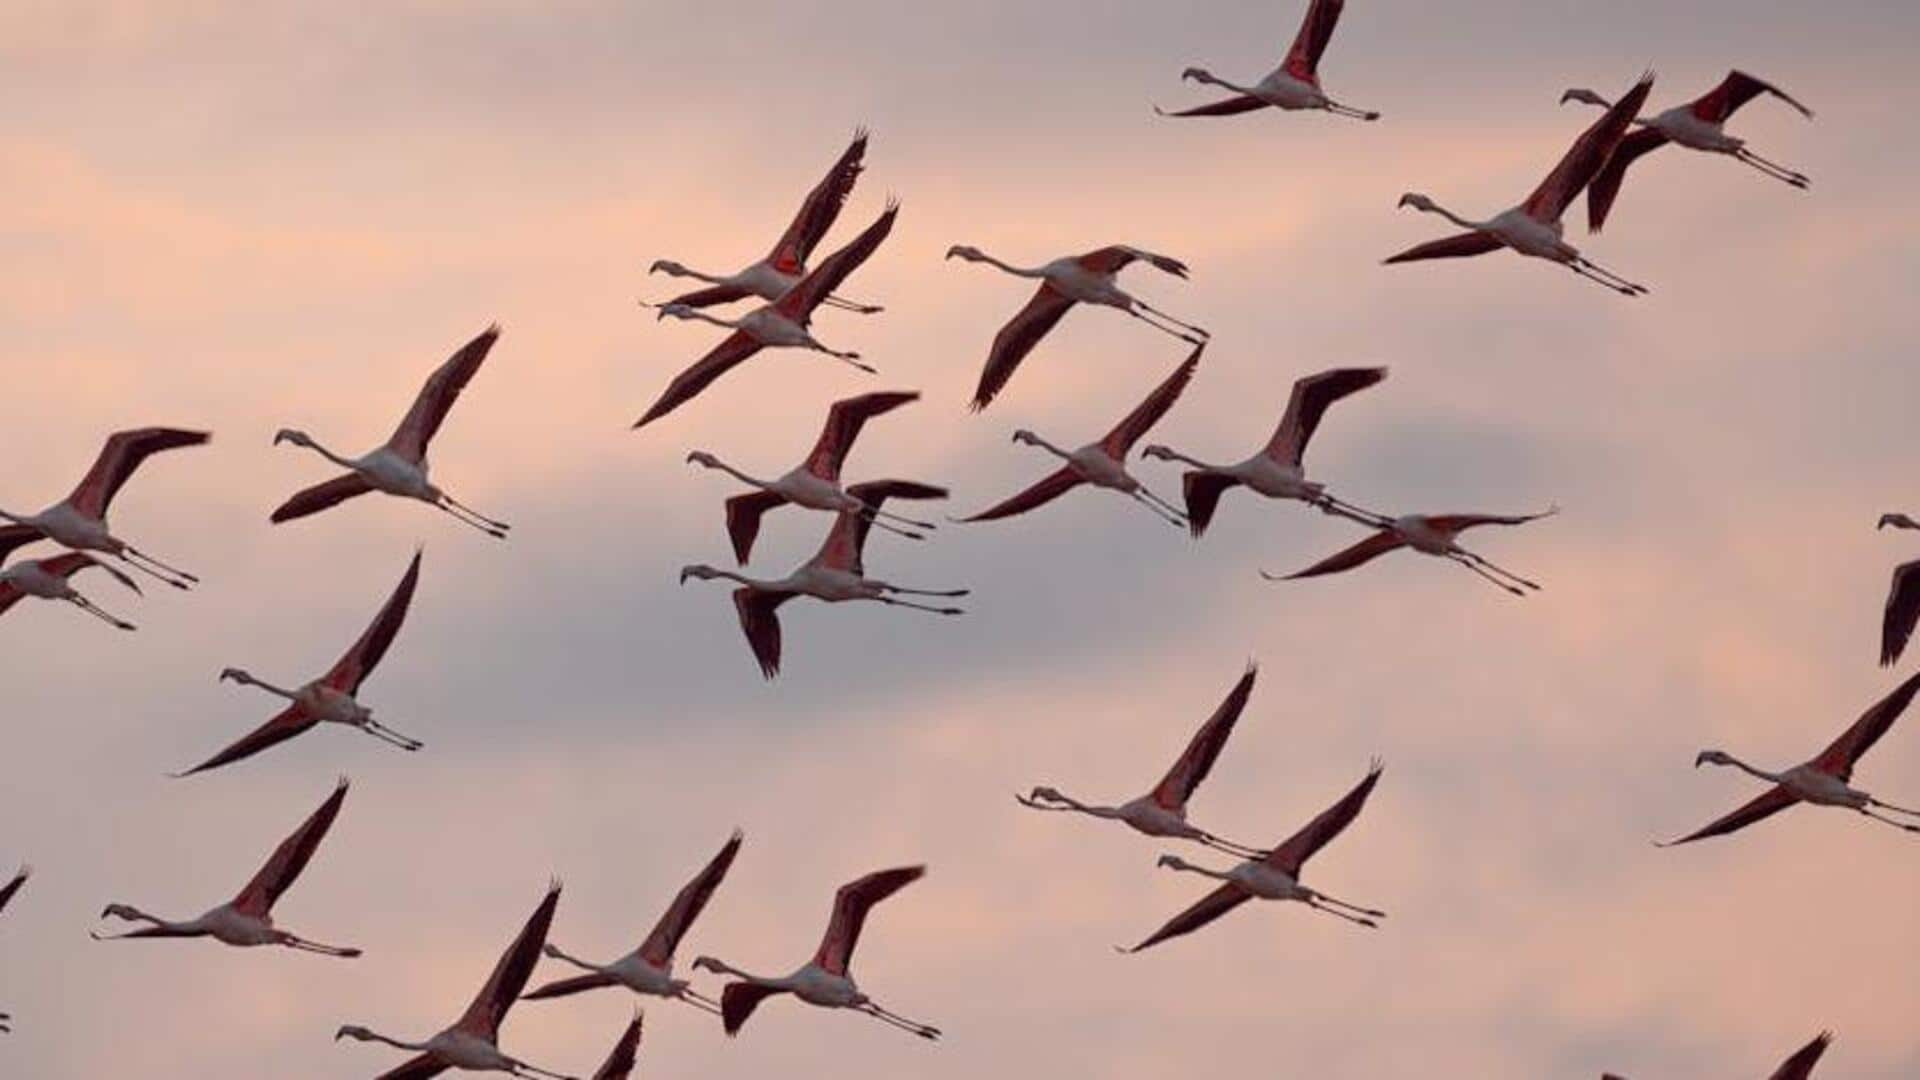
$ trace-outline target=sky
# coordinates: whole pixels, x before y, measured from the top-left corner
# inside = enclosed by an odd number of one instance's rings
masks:
[[[875,999],[948,1032],[935,1046],[859,1018],[775,1001],[733,1042],[691,1008],[651,1003],[639,1075],[1155,1078],[1230,1070],[1326,1077],[1759,1077],[1822,1028],[1839,1035],[1820,1075],[1871,1080],[1920,1075],[1917,842],[1838,811],[1801,807],[1733,838],[1654,850],[1754,795],[1749,777],[1689,767],[1704,746],[1779,768],[1811,756],[1905,674],[1874,666],[1886,577],[1916,541],[1872,526],[1882,510],[1920,510],[1911,473],[1920,229],[1911,211],[1920,8],[1890,1],[1547,4],[1354,0],[1321,67],[1330,92],[1386,116],[1375,125],[1294,113],[1175,123],[1151,112],[1210,99],[1177,75],[1190,64],[1251,81],[1278,61],[1302,13],[1297,2],[970,4],[396,0],[378,13],[316,2],[16,0],[0,6],[1,508],[32,512],[66,494],[110,431],[155,423],[212,430],[213,444],[150,461],[112,508],[117,530],[205,583],[135,598],[96,574],[81,587],[142,627],[124,636],[65,607],[27,602],[1,619],[0,863],[39,871],[0,922],[0,1072],[14,1076],[373,1077],[400,1055],[330,1037],[342,1022],[424,1039],[461,1011],[554,875],[566,882],[552,939],[578,956],[623,954],[736,825],[745,850],[681,952],[782,971],[811,954],[836,886],[875,868],[925,861],[929,876],[875,911],[854,968]],[[846,472],[948,484],[955,516],[996,502],[1053,467],[1016,429],[1072,446],[1095,439],[1181,360],[1185,347],[1109,310],[1070,314],[984,414],[964,408],[993,335],[1031,286],[940,255],[961,242],[1027,265],[1121,241],[1185,259],[1191,281],[1131,269],[1122,283],[1214,335],[1195,381],[1152,436],[1201,458],[1237,460],[1266,439],[1294,378],[1335,365],[1389,365],[1388,381],[1332,410],[1308,467],[1348,500],[1396,512],[1564,510],[1524,529],[1473,534],[1478,550],[1547,586],[1518,601],[1441,562],[1400,554],[1339,578],[1267,583],[1356,539],[1352,526],[1237,491],[1198,543],[1111,493],[1082,490],[1023,518],[870,542],[868,568],[903,584],[974,589],[959,620],[862,605],[790,604],[783,677],[761,681],[720,586],[674,580],[682,564],[725,561],[724,478],[683,463],[695,448],[768,476],[802,459],[831,400],[874,389],[919,389],[925,399],[867,426]],[[1604,235],[1568,237],[1653,292],[1632,302],[1516,256],[1383,268],[1380,259],[1447,228],[1394,204],[1408,190],[1482,217],[1521,200],[1591,115],[1555,102],[1569,85],[1615,94],[1651,65],[1655,108],[1696,97],[1735,65],[1780,83],[1819,115],[1755,101],[1731,128],[1814,180],[1802,194],[1725,160],[1668,149],[1636,166]],[[1261,676],[1233,742],[1191,808],[1202,826],[1251,843],[1280,841],[1384,758],[1387,772],[1361,820],[1309,866],[1307,883],[1392,913],[1377,933],[1269,903],[1138,956],[1117,956],[1208,887],[1153,865],[1167,846],[1113,824],[1023,811],[1010,796],[1042,782],[1097,803],[1144,793],[1252,659]],[[879,375],[793,352],[766,353],[641,433],[627,426],[720,332],[639,309],[675,284],[644,272],[656,257],[727,273],[760,256],[859,125],[873,130],[867,170],[828,248],[901,198],[898,228],[844,291],[888,310],[819,317],[821,339],[862,353]],[[499,544],[417,504],[371,498],[277,528],[267,511],[331,467],[271,436],[290,425],[355,454],[385,438],[434,364],[495,319],[505,334],[434,443],[435,479],[515,532]],[[273,699],[214,679],[229,664],[286,685],[324,672],[385,599],[417,545],[425,559],[413,615],[362,700],[428,748],[413,756],[334,728],[190,782],[166,779],[272,714]],[[343,774],[355,783],[332,835],[275,915],[297,934],[366,948],[357,961],[195,942],[90,942],[108,901],[186,918],[229,898]],[[502,1044],[543,1068],[589,1074],[636,1005],[608,991],[514,1009]],[[1920,801],[1920,720],[1908,718],[1864,761],[1855,781],[1895,803]],[[752,571],[777,577],[818,547],[826,516],[788,508],[769,518]],[[1172,496],[1178,471],[1142,461],[1135,474]]]

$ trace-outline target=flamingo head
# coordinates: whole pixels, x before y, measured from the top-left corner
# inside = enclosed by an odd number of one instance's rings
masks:
[[[1437,204],[1428,196],[1423,194],[1410,192],[1402,195],[1398,202],[1397,206],[1401,208],[1411,206],[1419,210],[1431,212],[1437,208]]]
[[[984,256],[980,250],[970,245],[956,245],[949,248],[945,256],[946,259],[960,258],[970,261],[980,261]]]
[[[144,917],[141,912],[129,905],[118,903],[110,903],[101,911],[100,919],[117,918],[125,920],[138,920]]]
[[[649,274],[664,272],[676,274],[685,274],[685,268],[677,262],[672,260],[662,259],[652,263],[648,270]]]
[[[1156,866],[1179,870],[1187,869],[1190,865],[1178,856],[1171,854],[1163,854],[1156,861]]]
[[[373,1041],[377,1038],[369,1029],[358,1025],[344,1025],[337,1030],[335,1037],[336,1042],[342,1038],[351,1038],[362,1041]]]
[[[1015,443],[1022,443],[1030,445],[1038,445],[1039,437],[1029,429],[1018,429],[1012,434],[1011,441]]]
[[[1902,513],[1884,513],[1879,519],[1877,528],[1882,529],[1890,526],[1908,529],[1920,528],[1920,522],[1916,522],[1912,517]]]
[[[722,576],[721,572],[712,566],[701,564],[684,566],[679,575],[679,583],[683,585],[690,578],[702,580],[713,580]]]
[[[1197,67],[1188,67],[1183,72],[1181,77],[1183,81],[1200,81],[1211,80],[1213,77],[1210,72],[1203,68]]]
[[[1729,765],[1733,763],[1732,756],[1723,751],[1710,749],[1701,751],[1696,757],[1695,766],[1697,768],[1704,764]]]
[[[1576,101],[1594,105],[1604,108],[1610,108],[1612,103],[1592,90],[1581,88],[1573,88],[1565,91],[1559,103],[1563,105],[1570,101]]]
[[[1141,457],[1168,460],[1172,460],[1174,456],[1173,451],[1168,447],[1162,444],[1150,444],[1141,450]]]
[[[721,961],[714,957],[702,955],[694,959],[691,965],[693,969],[709,971],[718,974],[726,974],[729,968]]]
[[[1055,788],[1044,786],[1035,786],[1028,795],[1030,801],[1061,802],[1065,801],[1063,795]]]
[[[715,455],[701,450],[696,450],[689,453],[685,459],[687,464],[697,464],[709,468],[718,468],[720,463]]]
[[[284,442],[304,447],[313,447],[313,439],[306,433],[296,429],[280,429],[273,438],[273,445],[279,445]]]

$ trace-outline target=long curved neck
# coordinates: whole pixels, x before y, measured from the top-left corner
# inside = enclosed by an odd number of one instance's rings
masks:
[[[750,485],[764,490],[773,486],[771,482],[753,477],[713,457],[710,463],[705,463],[708,468],[715,469],[722,471]]]
[[[238,672],[234,677],[234,681],[250,686],[255,687],[288,700],[296,700],[298,696],[297,692],[276,686],[259,679],[246,672]]]
[[[1213,85],[1245,95],[1251,96],[1255,93],[1252,88],[1240,86],[1203,71],[1195,76],[1196,81]]]
[[[776,582],[760,580],[733,571],[722,569],[713,569],[712,577],[729,580],[751,588],[770,588],[776,586]]]
[[[1118,807],[1096,805],[1084,803],[1064,794],[1056,792],[1057,800],[1065,810],[1081,813],[1100,818],[1113,819],[1119,816]]]
[[[1202,470],[1213,471],[1224,471],[1225,467],[1199,460],[1167,447],[1162,446],[1155,456],[1181,462]]]
[[[1214,870],[1176,859],[1167,864],[1170,868],[1219,880],[1232,880],[1232,875],[1228,872]]]
[[[1444,207],[1434,204],[1427,211],[1441,216],[1461,227],[1472,230],[1479,231],[1484,229],[1484,223],[1476,222],[1465,218]]]
[[[1775,783],[1782,782],[1779,774],[1766,771],[1746,763],[1729,754],[1725,763],[1759,779]]]
[[[671,313],[682,319],[704,321],[723,328],[734,329],[739,328],[739,322],[718,317],[697,309],[684,310]]]
[[[970,257],[970,261],[981,262],[995,267],[1011,275],[1028,278],[1041,278],[1045,276],[1044,268],[1024,268],[1011,265],[991,255],[981,252],[977,252]]]
[[[302,445],[317,453],[335,464],[347,469],[357,471],[358,463],[351,459],[335,453],[309,437]]]
[[[687,278],[718,285],[731,283],[730,279],[713,275],[692,269],[678,263],[662,264],[661,270],[671,276]]]
[[[400,1049],[411,1051],[424,1051],[429,1048],[426,1042],[408,1042],[370,1031],[364,1031],[357,1036],[361,1041],[378,1042]]]
[[[1070,453],[1059,448],[1038,435],[1031,435],[1029,442],[1059,457],[1066,459],[1071,457]]]
[[[791,980],[784,977],[774,977],[762,976],[747,972],[715,958],[707,958],[704,966],[719,973],[754,983],[767,986],[784,986]]]
[[[597,971],[601,970],[599,966],[569,955],[558,947],[549,943],[543,950],[548,956],[580,968],[591,971]]]

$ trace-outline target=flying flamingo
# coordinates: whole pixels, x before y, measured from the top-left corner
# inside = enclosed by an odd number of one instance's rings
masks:
[[[738,563],[746,565],[764,514],[789,503],[810,509],[859,513],[916,528],[932,529],[932,524],[874,510],[849,496],[840,485],[840,466],[867,420],[919,399],[918,392],[874,392],[838,401],[831,406],[825,425],[807,460],[775,480],[759,480],[723,462],[709,452],[696,450],[688,455],[687,462],[721,470],[759,490],[730,498],[725,503],[727,528]],[[883,520],[873,521],[878,527],[917,540],[921,535]]]
[[[1623,295],[1638,296],[1649,290],[1593,263],[1563,238],[1562,217],[1570,204],[1607,164],[1650,92],[1654,77],[1649,73],[1576,140],[1555,168],[1525,202],[1486,221],[1468,220],[1436,204],[1429,196],[1416,193],[1403,194],[1398,205],[1437,214],[1469,230],[1463,234],[1424,243],[1385,260],[1389,264],[1431,259],[1475,256],[1507,247],[1522,255],[1550,260]]]
[[[266,863],[233,899],[192,920],[176,922],[155,917],[123,903],[108,904],[101,916],[152,925],[110,937],[93,931],[95,940],[119,940],[131,938],[188,938],[211,937],[224,944],[240,947],[274,945],[341,958],[359,957],[361,950],[318,944],[276,927],[271,914],[272,907],[295,882],[306,867],[336,819],[349,789],[348,781],[343,777],[323,804],[277,847]]]
[[[1849,785],[1857,761],[1889,730],[1920,689],[1920,674],[1915,674],[1870,708],[1832,743],[1811,760],[1778,773],[1757,769],[1720,750],[1702,750],[1696,757],[1695,768],[1708,763],[1736,768],[1774,785],[1733,812],[1680,839],[1656,845],[1666,847],[1735,832],[1800,802],[1846,808],[1909,832],[1920,833],[1920,826],[1875,813],[1875,808],[1920,818],[1920,812],[1887,803]]]
[[[1202,68],[1189,67],[1181,78],[1232,90],[1237,96],[1183,111],[1168,112],[1155,105],[1155,111],[1164,116],[1184,117],[1233,115],[1272,106],[1286,111],[1321,110],[1335,115],[1367,121],[1379,120],[1380,112],[1352,108],[1333,101],[1321,88],[1317,68],[1345,5],[1345,0],[1311,0],[1306,16],[1282,64],[1251,87],[1238,86],[1218,78]]]
[[[1769,1080],[1809,1080],[1814,1068],[1834,1038],[1831,1032],[1822,1032],[1781,1064],[1777,1070],[1770,1075]],[[1616,1074],[1608,1073],[1603,1075],[1602,1080],[1626,1080]]]
[[[673,260],[654,261],[648,273],[662,272],[708,283],[710,287],[677,296],[668,303],[694,308],[730,303],[751,296],[776,302],[804,276],[807,260],[836,220],[863,169],[862,159],[867,146],[867,133],[863,128],[822,180],[811,191],[783,235],[768,256],[732,276],[719,277],[692,270]],[[867,315],[881,311],[881,307],[854,303],[829,295],[822,301],[827,305]]]
[[[1692,102],[1664,111],[1649,119],[1634,118],[1638,129],[1625,137],[1603,169],[1594,177],[1587,198],[1590,231],[1599,233],[1619,192],[1627,168],[1639,158],[1670,142],[1691,149],[1733,157],[1766,175],[1803,190],[1809,186],[1809,178],[1748,151],[1744,140],[1724,133],[1724,124],[1738,108],[1764,92],[1779,98],[1811,120],[1813,112],[1780,89],[1735,69],[1716,88]],[[1570,100],[1610,108],[1608,100],[1589,89],[1568,89],[1561,98],[1562,105]]]
[[[1375,927],[1383,912],[1354,905],[1305,886],[1299,879],[1305,862],[1340,833],[1357,817],[1381,775],[1382,764],[1376,759],[1364,781],[1273,851],[1223,872],[1196,866],[1172,854],[1161,856],[1157,865],[1220,880],[1223,884],[1171,920],[1143,942],[1122,952],[1136,953],[1168,939],[1188,934],[1210,923],[1252,898],[1303,902],[1313,909],[1368,927]]]
[[[8,904],[19,891],[32,874],[31,867],[23,865],[5,886],[0,886],[0,911],[4,911]],[[10,1013],[0,1012],[0,1035],[11,1031],[10,1022],[12,1018]]]
[[[148,457],[163,451],[206,444],[211,436],[205,432],[155,427],[120,431],[110,436],[85,477],[66,499],[32,516],[0,511],[0,519],[13,524],[0,528],[0,559],[21,546],[44,538],[74,550],[101,552],[176,588],[186,589],[200,580],[141,551],[112,534],[105,517],[117,492]]]
[[[277,524],[312,515],[348,499],[374,491],[422,501],[495,538],[504,538],[510,526],[480,515],[429,481],[428,447],[455,402],[482,365],[500,335],[500,328],[494,324],[460,349],[430,376],[396,431],[383,445],[357,459],[345,458],[320,445],[303,431],[282,428],[273,439],[275,445],[285,442],[310,449],[350,472],[295,494],[271,514],[271,521]]]
[[[1150,445],[1141,452],[1143,457],[1180,461],[1195,467],[1183,475],[1183,490],[1188,526],[1196,539],[1204,534],[1224,492],[1241,484],[1266,497],[1304,501],[1330,512],[1353,514],[1364,520],[1378,516],[1351,506],[1327,493],[1323,484],[1306,480],[1302,461],[1305,449],[1327,409],[1338,400],[1381,382],[1387,376],[1387,368],[1337,368],[1304,377],[1294,383],[1284,415],[1266,446],[1247,460],[1227,466],[1204,463],[1160,444]]]
[[[1895,567],[1883,616],[1881,664],[1888,667],[1898,660],[1920,619],[1920,559]],[[1888,513],[1881,516],[1877,528],[1895,527],[1905,529],[1920,529],[1920,522],[1903,513]]]
[[[607,1059],[593,1075],[591,1080],[629,1080],[635,1065],[642,1032],[642,1016],[637,1012],[623,1032]]]
[[[334,1037],[381,1043],[401,1049],[419,1052],[417,1056],[383,1074],[378,1080],[425,1080],[449,1069],[504,1072],[517,1077],[544,1077],[553,1080],[576,1080],[565,1075],[540,1069],[503,1053],[498,1046],[499,1027],[530,977],[550,926],[562,887],[555,881],[524,927],[499,960],[490,977],[460,1018],[451,1026],[424,1042],[409,1042],[381,1035],[359,1025],[341,1026]]]
[[[1077,302],[1117,308],[1159,330],[1196,345],[1208,336],[1206,331],[1176,319],[1131,296],[1116,284],[1116,274],[1136,261],[1144,261],[1165,272],[1184,279],[1188,276],[1188,266],[1177,260],[1129,246],[1114,245],[1080,255],[1060,258],[1031,269],[1012,266],[969,246],[953,246],[945,258],[986,263],[1014,276],[1041,280],[1041,284],[1026,306],[996,334],[970,408],[982,411],[1005,386],[1022,360]]]
[[[809,329],[813,312],[849,276],[873,254],[890,233],[898,212],[899,202],[890,200],[883,214],[848,245],[833,253],[779,298],[734,321],[713,316],[685,304],[669,303],[659,307],[659,315],[707,322],[732,330],[730,335],[698,361],[675,377],[653,406],[632,426],[636,429],[658,419],[696,396],[722,375],[765,348],[799,348],[823,353],[872,374],[876,369],[860,361],[858,353],[831,349],[814,338]]]
[[[1369,521],[1377,530],[1373,535],[1305,569],[1285,576],[1260,571],[1267,580],[1293,580],[1331,574],[1352,569],[1403,546],[1424,554],[1443,557],[1459,563],[1511,594],[1525,596],[1525,590],[1538,590],[1541,586],[1502,568],[1457,544],[1458,535],[1468,529],[1486,525],[1515,526],[1557,514],[1557,507],[1540,513],[1507,516],[1484,514],[1408,515],[1390,519],[1381,517]]]
[[[98,566],[137,594],[141,591],[132,579],[111,565],[101,562],[85,552],[71,552],[41,560],[22,560],[0,570],[0,615],[27,596],[68,602],[121,630],[135,630],[135,626],[104,611],[72,587],[69,580],[76,572]]]
[[[188,776],[250,757],[327,721],[355,728],[408,751],[421,749],[422,743],[395,732],[373,718],[372,710],[355,700],[361,686],[383,658],[405,620],[418,582],[420,555],[417,551],[400,583],[364,633],[327,673],[295,690],[285,690],[265,682],[238,668],[223,669],[219,679],[256,687],[291,702],[278,714],[202,763],[175,776]]]
[[[1027,797],[1015,796],[1021,804],[1037,810],[1081,813],[1100,818],[1118,820],[1144,835],[1188,839],[1223,852],[1244,857],[1263,857],[1266,852],[1226,840],[1187,822],[1187,804],[1222,752],[1252,692],[1257,670],[1251,663],[1245,673],[1192,738],[1176,762],[1151,792],[1116,807],[1087,805],[1048,787],[1035,787]]]
[[[679,581],[729,579],[741,585],[732,593],[740,624],[764,676],[771,679],[779,673],[782,637],[776,609],[795,596],[809,596],[826,602],[869,601],[945,615],[963,615],[962,609],[932,606],[901,599],[897,596],[962,597],[971,590],[930,590],[903,587],[865,576],[863,549],[872,521],[870,516],[842,511],[817,555],[787,577],[774,580],[758,580],[703,564],[683,567]],[[849,486],[847,493],[877,511],[887,498],[933,499],[947,497],[944,489],[902,480],[883,480]]]
[[[926,874],[924,865],[877,871],[842,886],[836,893],[829,925],[812,960],[786,977],[753,976],[709,955],[696,958],[693,966],[742,980],[726,984],[722,993],[723,1026],[728,1035],[736,1035],[757,1006],[769,996],[792,993],[808,1004],[829,1008],[850,1008],[930,1040],[939,1039],[939,1029],[908,1019],[878,1005],[856,986],[850,971],[851,958],[870,908]]]
[[[996,505],[960,521],[973,522],[1006,518],[1040,507],[1083,483],[1119,491],[1178,527],[1186,524],[1178,509],[1133,478],[1124,464],[1134,444],[1173,406],[1191,379],[1205,345],[1200,343],[1180,366],[1099,441],[1069,452],[1054,446],[1027,429],[1016,430],[1011,440],[1034,445],[1066,461],[1063,466],[1026,489]]]
[[[587,974],[549,982],[526,995],[527,1001],[557,998],[604,987],[623,986],[637,994],[674,999],[717,1013],[718,1003],[691,989],[687,980],[672,978],[673,956],[681,940],[722,883],[743,842],[743,834],[737,830],[697,877],[684,886],[638,948],[604,967],[576,959],[550,943],[543,948],[545,955],[585,970]]]

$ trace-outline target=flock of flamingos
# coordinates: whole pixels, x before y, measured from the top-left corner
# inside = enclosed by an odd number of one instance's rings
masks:
[[[1006,390],[1021,363],[1076,304],[1112,308],[1192,346],[1182,363],[1104,436],[1069,451],[1026,429],[1012,437],[1060,461],[1029,487],[958,521],[985,522],[1035,510],[1082,485],[1112,490],[1201,538],[1230,488],[1302,503],[1365,528],[1364,538],[1285,579],[1341,573],[1400,548],[1452,561],[1516,596],[1541,587],[1460,544],[1468,529],[1533,522],[1546,514],[1378,514],[1337,497],[1303,471],[1305,448],[1332,404],[1384,381],[1385,368],[1340,368],[1299,378],[1270,439],[1242,462],[1212,465],[1162,445],[1147,445],[1139,456],[1186,464],[1180,505],[1153,492],[1128,470],[1134,447],[1177,402],[1207,350],[1208,334],[1123,290],[1117,275],[1137,263],[1184,278],[1180,260],[1116,244],[1024,268],[963,245],[947,255],[1038,282],[1030,299],[994,338],[971,405],[982,411]],[[941,1032],[884,1007],[854,983],[849,962],[871,908],[923,876],[924,866],[877,870],[838,889],[819,948],[791,974],[771,978],[701,955],[690,967],[728,978],[715,997],[675,974],[675,953],[742,848],[737,831],[679,893],[636,949],[604,964],[575,958],[547,940],[561,890],[553,884],[465,1010],[447,1029],[417,1042],[344,1025],[335,1037],[383,1043],[414,1055],[381,1077],[412,1080],[456,1069],[559,1078],[500,1049],[499,1027],[512,1005],[616,987],[716,1014],[731,1036],[768,997],[789,994],[816,1006],[852,1010],[931,1041]],[[920,540],[937,525],[888,510],[887,503],[945,499],[945,488],[897,478],[842,485],[841,466],[865,423],[917,400],[915,392],[873,392],[835,402],[807,458],[774,480],[757,478],[700,449],[687,462],[726,473],[748,489],[725,500],[725,522],[737,563],[748,564],[764,515],[786,504],[833,515],[819,553],[784,578],[758,578],[705,564],[683,568],[680,581],[728,579],[741,628],[764,676],[777,676],[783,655],[779,607],[802,595],[831,603],[859,600],[950,616],[967,590],[910,588],[868,574],[863,549],[873,528]],[[1414,192],[1400,204],[1443,217],[1465,230],[1387,258],[1389,264],[1511,251],[1557,265],[1628,298],[1648,289],[1589,259],[1564,238],[1563,215],[1585,192],[1589,232],[1601,231],[1632,162],[1667,143],[1727,157],[1799,189],[1808,178],[1758,155],[1722,126],[1743,104],[1764,93],[1811,117],[1802,104],[1762,80],[1735,70],[1706,94],[1657,114],[1641,115],[1654,85],[1649,73],[1612,101],[1589,89],[1568,90],[1563,99],[1604,109],[1524,202],[1482,221],[1461,216]],[[769,255],[736,274],[712,276],[663,259],[651,271],[698,280],[704,286],[657,306],[658,315],[709,322],[728,331],[719,344],[674,379],[634,425],[641,428],[688,404],[717,379],[766,348],[808,349],[871,372],[858,356],[816,340],[812,317],[821,307],[868,315],[881,310],[837,292],[886,239],[900,208],[894,202],[850,243],[808,267],[862,172],[867,136],[861,132],[810,194]],[[1378,927],[1385,914],[1305,885],[1304,864],[1356,820],[1382,774],[1377,760],[1354,789],[1273,848],[1226,839],[1189,821],[1188,803],[1215,765],[1256,685],[1251,665],[1161,779],[1145,793],[1113,806],[1085,802],[1046,786],[1019,798],[1030,809],[1115,820],[1149,837],[1188,841],[1240,860],[1224,871],[1163,854],[1158,865],[1218,884],[1131,949],[1133,953],[1200,929],[1251,900],[1289,901],[1363,927]],[[66,550],[0,569],[0,613],[27,597],[66,602],[120,629],[134,629],[73,587],[78,572],[95,567],[137,593],[133,572],[184,590],[199,580],[122,539],[105,520],[116,493],[150,455],[207,443],[208,433],[156,427],[115,433],[73,493],[37,515],[0,511],[0,561],[22,546],[46,542]],[[420,501],[496,539],[511,527],[470,508],[428,478],[429,443],[500,337],[497,326],[479,334],[432,374],[390,438],[363,456],[340,455],[301,430],[281,430],[273,441],[309,449],[343,471],[288,498],[270,517],[288,523],[373,491]],[[359,693],[400,632],[414,595],[422,560],[419,553],[362,636],[324,673],[287,689],[235,667],[219,677],[282,699],[279,713],[177,776],[231,766],[325,723],[357,730],[410,752],[423,744],[380,723]],[[1748,803],[1672,844],[1726,835],[1801,802],[1842,808],[1914,834],[1920,815],[1851,786],[1854,768],[1920,691],[1913,675],[1805,763],[1773,772],[1712,749],[1694,763],[1737,767],[1768,786]],[[116,902],[101,915],[137,926],[115,938],[210,938],[234,946],[274,945],[342,958],[361,951],[311,940],[277,926],[272,909],[307,866],[342,808],[350,786],[344,779],[231,899],[192,919],[171,920]],[[1343,0],[1314,0],[1282,65],[1246,87],[1191,67],[1183,78],[1229,91],[1229,97],[1163,116],[1217,117],[1273,108],[1373,121],[1381,114],[1337,103],[1322,88],[1316,68],[1343,8]],[[1920,617],[1920,559],[1897,569],[1884,617],[1882,664],[1896,662]],[[594,1078],[623,1078],[632,1070],[642,1028],[637,1014]],[[1822,1033],[1779,1067],[1774,1080],[1807,1078],[1831,1039]],[[577,972],[525,991],[542,956]],[[707,309],[748,299],[764,302],[736,320]],[[3,909],[29,878],[24,868],[0,892]],[[1920,528],[1907,515],[1886,514],[1881,527]]]

